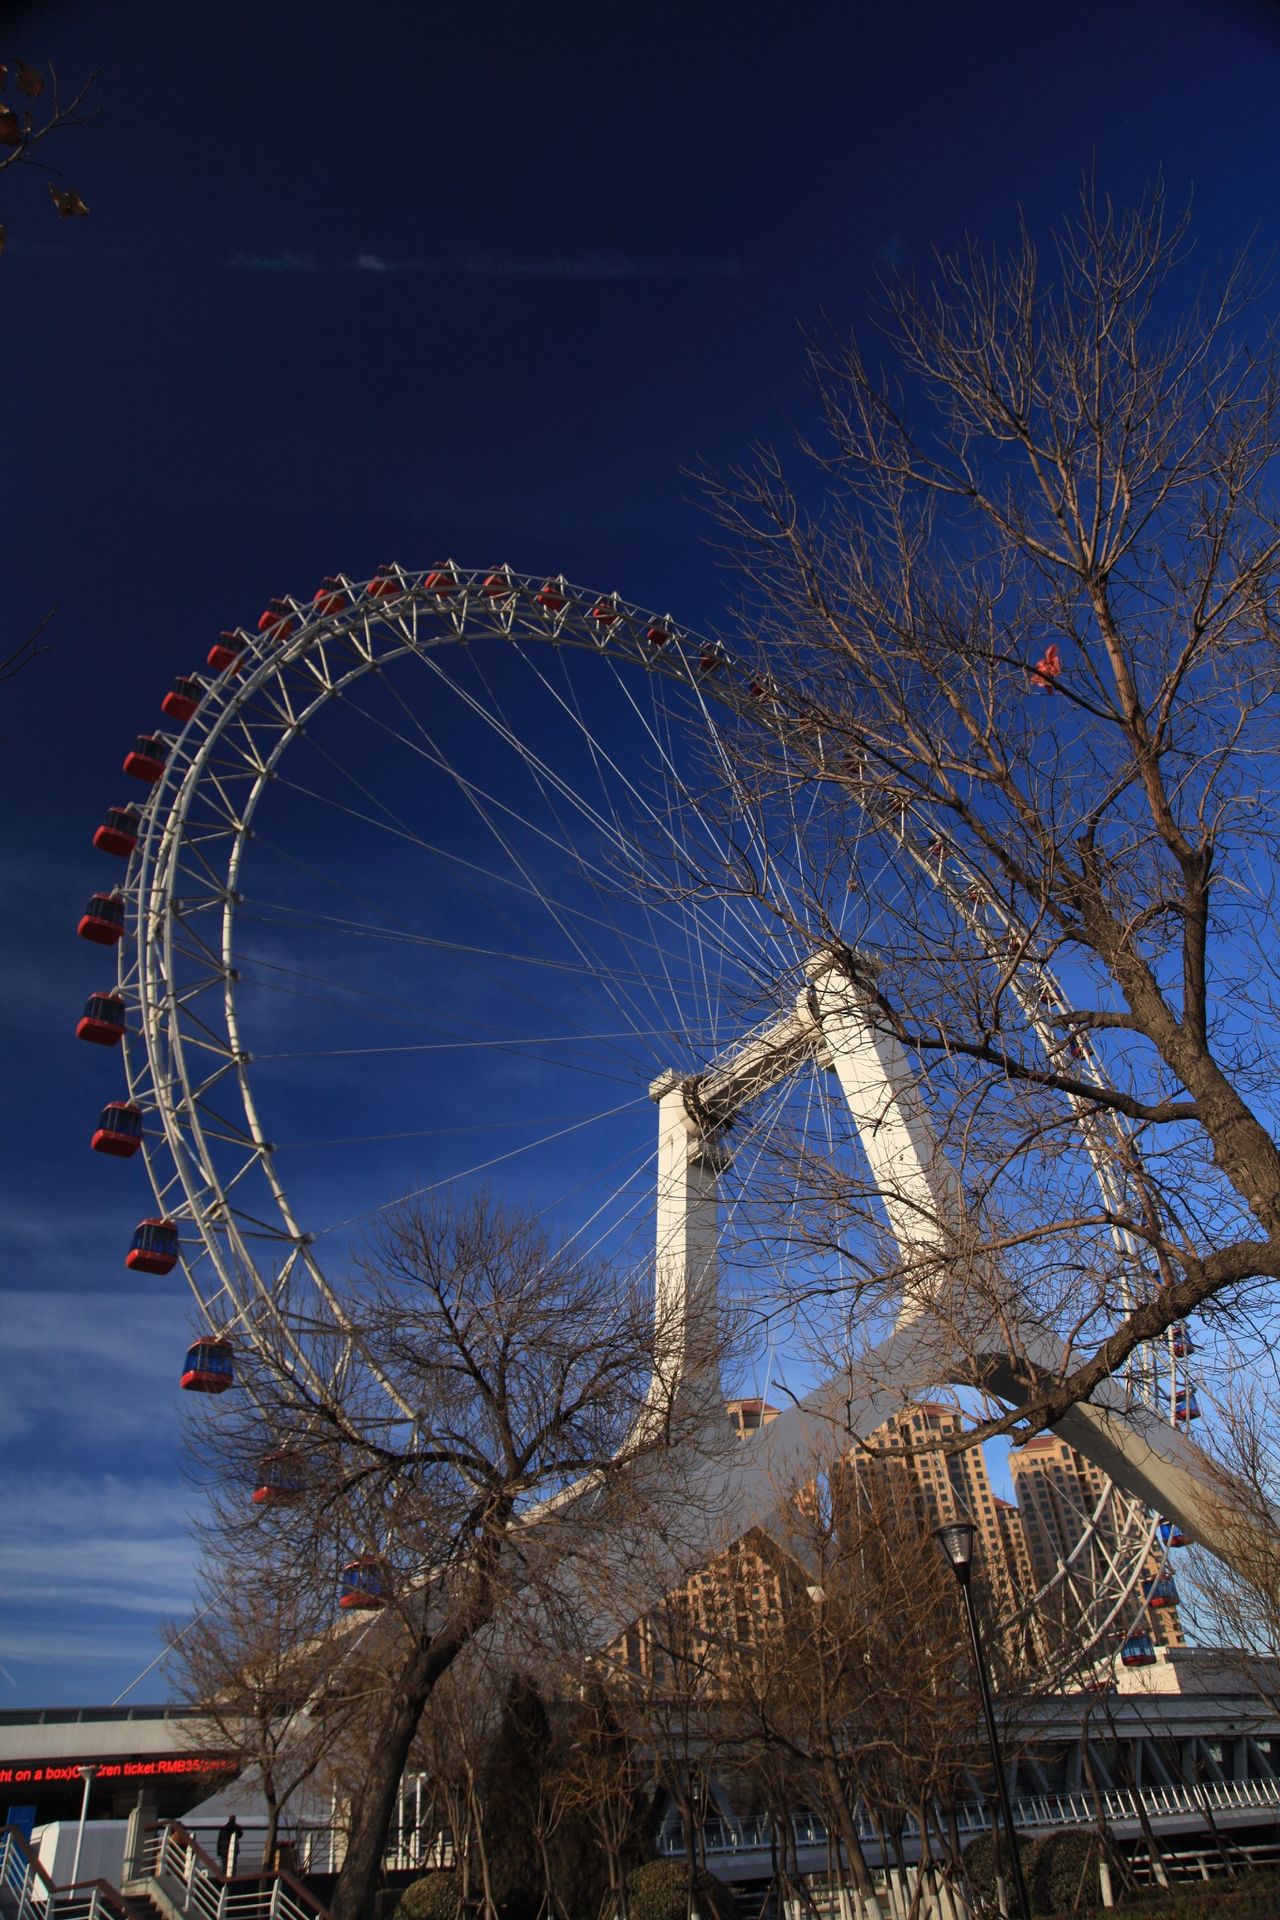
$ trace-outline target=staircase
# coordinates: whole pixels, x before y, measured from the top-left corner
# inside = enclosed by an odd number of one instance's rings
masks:
[[[0,1920],[331,1920],[331,1916],[302,1883],[288,1872],[258,1872],[229,1878],[178,1822],[162,1822],[146,1830],[122,1890],[100,1879],[56,1887],[33,1854],[22,1832],[11,1826],[0,1829]]]

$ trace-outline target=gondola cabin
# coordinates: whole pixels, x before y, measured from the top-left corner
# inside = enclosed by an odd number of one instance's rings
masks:
[[[185,1391],[212,1394],[224,1392],[235,1384],[234,1369],[234,1351],[230,1342],[225,1339],[211,1337],[198,1340],[188,1349],[180,1379],[180,1387]]]
[[[132,1103],[110,1102],[102,1110],[98,1125],[91,1138],[91,1150],[110,1156],[128,1158],[137,1152],[142,1143],[143,1131],[143,1118],[141,1109]]]
[[[305,1492],[305,1465],[300,1455],[288,1450],[277,1450],[265,1455],[258,1464],[258,1482],[252,1494],[253,1503],[258,1506],[282,1506],[298,1504]]]
[[[141,734],[136,738],[133,748],[126,754],[123,764],[123,771],[129,776],[152,785],[161,778],[168,756],[168,744],[161,736]]]
[[[162,711],[175,721],[184,724],[191,719],[200,703],[204,689],[200,681],[190,676],[178,676],[174,680],[171,687],[162,700]]]
[[[424,582],[424,590],[438,599],[447,599],[457,590],[458,582],[455,574],[447,568],[435,568],[428,573]],[[373,583],[368,591],[373,592]]]
[[[165,1275],[173,1270],[179,1257],[179,1239],[175,1224],[169,1219],[153,1218],[140,1223],[134,1234],[125,1262],[129,1269],[150,1274]]]
[[[285,601],[273,598],[259,617],[257,628],[258,632],[278,641],[285,639],[292,631],[296,623],[290,615],[290,609]]]
[[[372,597],[393,597],[403,591],[402,583],[398,576],[393,563],[380,568],[368,585],[367,592]]]
[[[1174,1323],[1170,1329],[1171,1350],[1174,1357],[1180,1359],[1190,1356],[1195,1350],[1188,1330],[1184,1323]]]
[[[126,1010],[124,999],[118,994],[106,992],[90,996],[76,1028],[76,1037],[95,1044],[106,1046],[118,1044],[124,1035]]]
[[[1171,1576],[1163,1575],[1143,1582],[1143,1595],[1146,1605],[1153,1610],[1165,1609],[1177,1604],[1178,1597],[1176,1584]]]
[[[615,598],[602,597],[591,609],[590,616],[601,632],[608,632],[622,616]]]
[[[343,1568],[340,1580],[339,1608],[343,1610],[374,1610],[385,1606],[385,1563],[377,1556],[362,1556],[350,1562]]]
[[[657,651],[664,648],[671,642],[672,634],[669,627],[656,621],[647,628],[645,637],[649,646]]]
[[[244,654],[244,646],[238,635],[224,632],[209,650],[207,657],[207,666],[217,674],[227,673],[236,669]]]
[[[1178,1389],[1175,1394],[1174,1409],[1174,1419],[1178,1422],[1187,1422],[1200,1417],[1200,1411],[1194,1389]]]
[[[1176,1522],[1162,1520],[1157,1527],[1157,1540],[1160,1546],[1166,1550],[1188,1546],[1187,1538],[1180,1530]]]
[[[102,822],[95,830],[92,844],[96,849],[117,857],[127,859],[136,847],[140,818],[137,808],[125,807],[107,809]]]
[[[97,944],[114,945],[119,942],[125,932],[125,910],[123,901],[117,895],[95,893],[90,899],[78,923],[77,932],[81,938]]]
[[[547,580],[542,585],[535,597],[538,605],[547,613],[553,615],[562,611],[568,603],[563,580]]]
[[[1121,1653],[1121,1664],[1127,1668],[1155,1665],[1156,1657],[1153,1641],[1150,1635],[1144,1633],[1132,1635],[1125,1640]]]
[[[346,592],[338,581],[327,576],[321,583],[313,598],[313,606],[318,614],[325,617],[336,615],[348,605],[348,598]]]

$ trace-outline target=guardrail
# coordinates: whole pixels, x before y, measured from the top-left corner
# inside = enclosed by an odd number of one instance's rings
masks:
[[[121,1894],[104,1879],[91,1879],[57,1887],[30,1848],[21,1830],[9,1825],[0,1832],[0,1898],[7,1920],[134,1920]]]
[[[1265,1779],[1112,1789],[1100,1793],[1101,1810],[1108,1824],[1139,1823],[1139,1803],[1149,1819],[1280,1809],[1280,1779]],[[1098,1805],[1089,1793],[1073,1792],[1018,1797],[1012,1803],[1015,1827],[1029,1831],[1096,1825]],[[721,1817],[704,1823],[701,1839],[708,1855],[770,1851],[774,1825],[765,1817],[731,1820]],[[807,1811],[793,1816],[789,1824],[797,1846],[827,1847],[829,1836],[822,1818]],[[962,1839],[990,1830],[992,1809],[983,1803],[966,1802],[955,1809],[956,1824]],[[668,1825],[658,1835],[659,1850],[668,1855],[684,1854],[683,1830]],[[855,1819],[860,1839],[875,1846],[880,1832],[860,1808]],[[919,1840],[919,1822],[908,1818],[903,1829],[905,1838]],[[935,1830],[944,1832],[946,1824],[940,1811]]]
[[[330,1920],[328,1912],[299,1880],[285,1870],[225,1877],[220,1866],[179,1822],[165,1822],[148,1830],[135,1870],[139,1879],[152,1879],[167,1898],[188,1920]]]

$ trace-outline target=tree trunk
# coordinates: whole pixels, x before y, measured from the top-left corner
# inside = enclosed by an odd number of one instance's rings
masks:
[[[334,1920],[367,1920],[380,1871],[386,1839],[412,1742],[433,1689],[459,1651],[468,1635],[437,1635],[425,1645],[415,1645],[393,1685],[393,1704],[380,1731],[380,1738],[369,1757],[360,1800],[354,1807],[346,1856],[336,1882],[329,1907]]]
[[[883,1911],[868,1869],[856,1825],[834,1757],[829,1754],[822,1759],[821,1770],[828,1803],[835,1816],[838,1833],[850,1872],[865,1908],[872,1920],[884,1920]]]

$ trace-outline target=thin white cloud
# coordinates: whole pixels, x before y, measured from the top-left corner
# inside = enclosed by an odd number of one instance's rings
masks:
[[[737,259],[718,257],[685,262],[645,258],[618,251],[592,251],[571,255],[532,257],[493,253],[480,253],[448,259],[430,259],[420,256],[394,258],[363,250],[351,258],[323,261],[311,251],[285,250],[274,254],[232,252],[226,263],[234,270],[279,275],[366,273],[375,275],[420,274],[444,277],[517,278],[579,280],[663,279],[692,280],[737,277],[749,270]]]
[[[143,1614],[156,1618],[190,1609],[197,1547],[189,1532],[190,1489],[178,1482],[107,1475],[33,1473],[14,1488],[11,1499],[12,1532],[6,1553],[3,1577],[5,1597],[14,1611],[24,1610],[27,1620],[15,1622],[15,1633],[49,1627],[49,1611],[67,1605],[119,1615]],[[17,1652],[13,1633],[5,1631],[4,1656]]]
[[[176,1458],[179,1440],[176,1384],[190,1323],[190,1306],[183,1296],[125,1288],[69,1293],[46,1288],[5,1290],[5,1337],[0,1352],[0,1440],[8,1442],[42,1430],[55,1415],[62,1442],[102,1448],[169,1427]],[[38,1243],[21,1220],[10,1222],[16,1243],[31,1249]]]

